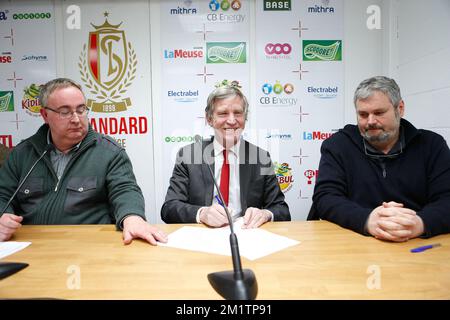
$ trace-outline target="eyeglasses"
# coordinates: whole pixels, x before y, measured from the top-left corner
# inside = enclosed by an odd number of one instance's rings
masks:
[[[61,119],[71,119],[75,113],[76,113],[79,118],[85,117],[89,113],[89,109],[84,105],[80,106],[78,106],[75,111],[70,110],[70,108],[64,107],[61,108],[57,110],[53,109],[49,107],[45,107],[45,109],[47,109],[56,113],[58,113]]]

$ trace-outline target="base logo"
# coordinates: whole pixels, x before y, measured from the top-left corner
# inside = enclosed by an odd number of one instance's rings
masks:
[[[303,61],[342,61],[342,40],[303,40]]]
[[[24,88],[24,94],[22,100],[22,108],[25,109],[28,114],[32,116],[38,117],[40,116],[40,112],[41,106],[39,98],[40,90],[41,85],[32,84],[29,86]]]
[[[0,112],[3,112],[14,111],[14,92],[12,91],[0,91]]]
[[[129,88],[136,76],[136,70],[137,60],[135,51],[130,42],[126,41],[125,31],[118,29],[122,23],[112,26],[105,17],[105,21],[100,27],[90,23],[96,30],[89,33],[88,40],[88,45],[84,44],[79,59],[78,65],[82,80],[91,94],[95,95],[96,100],[88,99],[86,104],[93,112],[106,112],[106,113],[126,111],[131,105],[131,99],[123,96]],[[109,13],[105,13],[106,18]]]
[[[282,0],[284,1],[276,0],[263,0],[263,10],[266,11],[291,11],[291,0]]]
[[[275,168],[275,172],[281,191],[284,193],[290,190],[292,187],[294,181],[293,180],[292,169],[290,168],[288,163],[284,163],[280,164],[276,162],[274,162]]]

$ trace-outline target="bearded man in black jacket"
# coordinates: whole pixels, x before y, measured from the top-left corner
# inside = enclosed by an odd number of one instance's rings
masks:
[[[397,83],[392,79],[382,76],[378,76],[362,81],[356,90],[354,97],[357,117],[357,125],[347,125],[322,143],[318,177],[313,196],[313,204],[307,220],[322,219],[327,220],[365,235],[371,235],[379,239],[399,242],[418,237],[428,238],[436,235],[450,232],[450,151],[443,137],[431,131],[416,128],[403,118],[405,107]]]

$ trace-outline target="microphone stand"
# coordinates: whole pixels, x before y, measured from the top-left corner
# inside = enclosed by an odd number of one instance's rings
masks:
[[[0,280],[9,276],[23,269],[30,264],[25,263],[13,262],[0,262]],[[9,200],[2,210],[0,216],[4,214],[7,209],[12,201],[15,197],[20,189],[28,178],[31,173],[34,169],[38,162],[47,154],[49,150],[53,149],[53,147],[50,143],[45,149],[45,150],[41,155],[34,163],[30,169],[22,180]]]
[[[257,297],[258,288],[256,278],[252,270],[248,269],[242,269],[241,260],[239,250],[238,240],[234,230],[232,218],[225,203],[214,175],[209,163],[207,163],[208,168],[219,196],[224,209],[226,213],[230,228],[230,239],[229,237],[233,266],[233,271],[226,271],[216,272],[208,274],[208,279],[212,287],[224,298],[228,300],[253,300]],[[198,136],[195,136],[197,141],[203,139]]]

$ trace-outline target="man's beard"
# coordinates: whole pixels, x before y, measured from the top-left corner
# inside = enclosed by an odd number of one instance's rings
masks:
[[[384,131],[383,127],[377,126],[379,125],[376,125],[372,126],[368,126],[363,134],[363,137],[369,142],[376,143],[380,143],[388,141],[392,136],[393,133]],[[370,135],[368,131],[368,130],[372,129],[378,129],[383,130],[380,134],[376,135]]]

